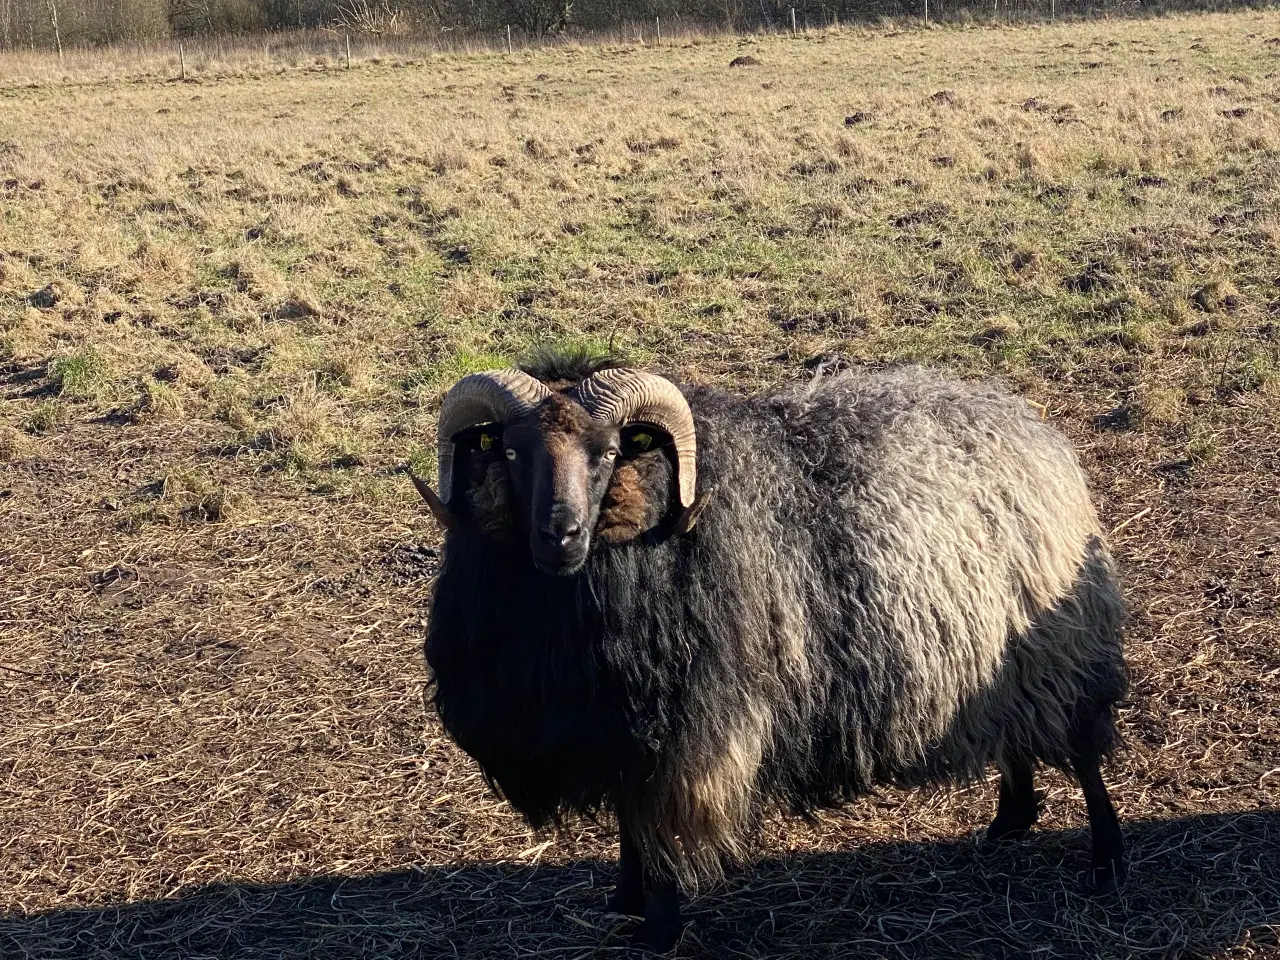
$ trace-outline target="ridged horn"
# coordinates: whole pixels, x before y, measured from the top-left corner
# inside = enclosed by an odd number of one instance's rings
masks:
[[[688,508],[694,503],[696,488],[696,438],[693,417],[685,398],[674,384],[659,376],[628,368],[611,368],[597,372],[574,388],[572,394],[594,419],[623,425],[636,422],[650,423],[663,429],[672,436],[676,451],[680,500],[683,507]]]
[[[468,375],[457,382],[444,397],[438,421],[438,482],[440,494],[447,504],[452,494],[453,437],[461,430],[484,423],[503,423],[528,413],[551,393],[546,385],[520,370],[509,368]]]

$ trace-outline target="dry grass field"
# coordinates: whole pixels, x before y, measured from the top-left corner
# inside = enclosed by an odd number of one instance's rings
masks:
[[[995,782],[948,794],[883,793],[811,823],[771,822],[759,864],[694,898],[679,957],[1280,957],[1280,12],[997,29],[854,30],[781,38],[370,60],[198,60],[183,84],[168,61],[0,59],[0,957],[52,958],[594,957],[624,954],[627,924],[601,912],[616,856],[607,824],[536,838],[494,798],[423,706],[422,622],[439,539],[406,474],[433,470],[434,410],[452,379],[547,337],[612,346],[685,379],[757,390],[803,378],[816,364],[921,361],[1009,382],[1072,436],[1085,458],[1133,603],[1131,697],[1120,710],[1127,747],[1107,771],[1134,853],[1129,887],[1096,903],[1077,893],[1088,855],[1083,807],[1074,784],[1046,775],[1047,815],[1032,840],[1005,855],[981,854],[973,840],[994,809]]]

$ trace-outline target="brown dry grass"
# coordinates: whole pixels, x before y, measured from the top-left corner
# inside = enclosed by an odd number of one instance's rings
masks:
[[[1118,901],[1093,904],[1074,892],[1087,847],[1077,790],[1052,776],[1043,831],[1008,856],[980,856],[970,836],[991,815],[992,788],[928,795],[883,794],[808,824],[771,824],[761,865],[694,900],[683,956],[1277,956],[1280,921],[1280,484],[1277,212],[1280,208],[1280,15],[1266,13],[998,30],[849,31],[789,39],[450,57],[197,75],[199,83],[80,77],[0,90],[0,680],[6,712],[0,735],[0,955],[51,957],[585,956],[622,950],[618,926],[599,912],[613,857],[606,830],[585,826],[549,845],[525,833],[422,708],[421,620],[437,537],[414,503],[402,470],[430,468],[434,404],[451,379],[547,335],[608,343],[690,378],[751,388],[796,379],[817,358],[842,353],[849,363],[923,359],[968,375],[997,374],[1044,406],[1082,448],[1129,583],[1134,691],[1121,713],[1129,748],[1107,772],[1134,845],[1133,883]],[[762,65],[727,69],[741,51]]]

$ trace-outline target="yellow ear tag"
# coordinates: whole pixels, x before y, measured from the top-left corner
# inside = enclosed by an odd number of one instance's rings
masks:
[[[637,433],[632,436],[633,442],[643,451],[648,451],[653,439],[652,436],[646,433]]]
[[[479,440],[479,446],[482,451],[487,452],[492,448],[494,441],[493,436],[486,433],[481,433]]]

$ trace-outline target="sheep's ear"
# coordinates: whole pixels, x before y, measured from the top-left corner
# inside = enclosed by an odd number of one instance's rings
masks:
[[[412,481],[416,489],[429,508],[436,520],[446,532],[451,529],[455,522],[453,514],[448,507],[428,484],[416,476],[411,476]]]
[[[688,533],[695,525],[703,511],[712,498],[715,492],[714,488],[709,490],[705,490],[696,496],[692,504],[686,508],[676,523],[675,531],[679,536]]]

